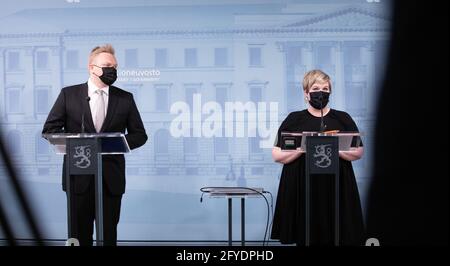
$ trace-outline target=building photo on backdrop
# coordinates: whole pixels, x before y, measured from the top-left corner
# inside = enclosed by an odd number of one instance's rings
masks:
[[[249,245],[260,245],[267,241],[269,245],[284,245],[276,239],[271,239],[273,212],[276,207],[283,165],[273,161],[272,152],[279,127],[291,112],[307,109],[309,104],[304,95],[303,78],[310,70],[318,69],[329,75],[331,92],[328,107],[346,112],[353,120],[362,136],[365,156],[352,162],[363,218],[366,219],[367,199],[371,177],[377,99],[386,63],[385,58],[391,32],[391,13],[389,1],[348,0],[338,1],[283,0],[277,1],[119,1],[79,1],[7,1],[0,12],[0,125],[11,163],[17,170],[20,182],[40,226],[43,239],[54,245],[64,245],[67,238],[67,199],[62,187],[63,158],[42,135],[44,126],[63,88],[78,84],[86,84],[86,91],[105,83],[95,83],[108,66],[116,70],[117,78],[109,88],[106,105],[114,104],[115,87],[122,89],[127,97],[117,100],[116,114],[136,108],[139,118],[113,129],[130,134],[140,130],[134,123],[140,119],[148,140],[135,142],[128,138],[132,151],[125,155],[124,193],[119,204],[120,219],[117,226],[118,245],[228,244],[228,210],[227,199],[202,195],[202,187],[238,187],[263,188],[268,202],[262,197],[247,197],[245,203],[245,238]],[[18,204],[9,179],[6,164],[2,161],[0,165],[0,198],[7,215],[13,221],[17,238],[25,241],[33,238],[21,213],[14,207]],[[91,66],[90,57],[93,47],[112,44],[117,65]],[[233,201],[232,220],[234,241],[240,241],[240,201]],[[64,119],[81,119],[82,111],[73,113],[66,101]],[[90,94],[91,112],[101,96]],[[86,113],[86,126],[95,132]],[[134,101],[122,111],[124,101]],[[0,239],[6,239],[5,232],[0,229]]]

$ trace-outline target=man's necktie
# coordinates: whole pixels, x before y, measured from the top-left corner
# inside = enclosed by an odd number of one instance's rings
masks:
[[[105,102],[103,96],[104,91],[100,89],[99,89],[95,91],[97,92],[95,93],[99,94],[98,99],[96,104],[96,108],[94,125],[97,132],[97,134],[101,130],[103,123],[105,119]]]

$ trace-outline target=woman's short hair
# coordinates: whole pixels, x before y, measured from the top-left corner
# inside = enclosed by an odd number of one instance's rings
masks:
[[[323,71],[319,70],[315,69],[317,70],[312,70],[306,73],[303,80],[303,89],[307,94],[314,83],[328,83],[330,91],[331,93],[331,80],[329,76],[325,73]]]
[[[111,44],[106,44],[102,46],[98,46],[94,48],[93,48],[89,56],[89,62],[92,62],[93,58],[99,54],[102,53],[108,53],[114,56],[115,55],[115,51]]]

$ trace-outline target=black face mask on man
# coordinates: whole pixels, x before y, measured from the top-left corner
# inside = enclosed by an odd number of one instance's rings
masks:
[[[323,109],[328,103],[330,94],[329,92],[320,91],[316,91],[314,92],[310,92],[310,98],[309,102],[312,107],[319,110]]]
[[[103,72],[104,73],[100,76],[98,76],[103,83],[109,86],[110,85],[111,85],[116,81],[117,77],[117,72],[116,68],[112,67],[101,67]]]

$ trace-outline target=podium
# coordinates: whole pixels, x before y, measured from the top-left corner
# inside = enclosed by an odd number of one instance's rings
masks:
[[[103,230],[103,189],[102,166],[102,155],[111,154],[123,154],[131,152],[129,146],[123,133],[80,133],[76,134],[68,133],[51,133],[42,135],[54,148],[56,153],[66,155],[64,177],[66,180],[67,206],[68,236],[69,240],[76,237],[75,230],[76,218],[74,214],[76,203],[73,197],[73,178],[77,178],[70,176],[83,175],[94,175],[95,185],[95,212],[96,246],[103,246],[104,237]]]
[[[361,145],[360,133],[335,133],[303,132],[281,132],[281,150],[300,150],[305,151],[306,158],[305,163],[305,241],[305,245],[310,246],[310,225],[311,221],[310,216],[311,211],[310,196],[311,198],[310,185],[311,175],[318,174],[333,174],[335,179],[334,186],[335,201],[334,212],[334,242],[335,246],[339,246],[340,238],[340,195],[339,158],[339,151],[348,151]]]

